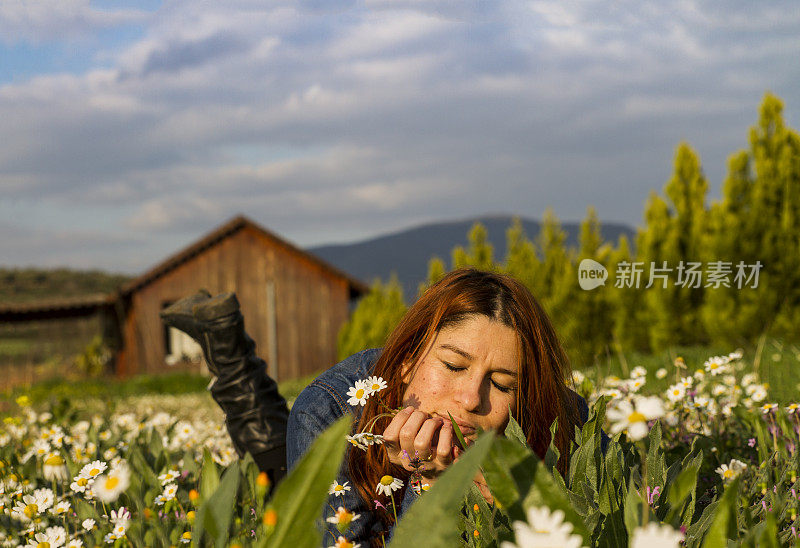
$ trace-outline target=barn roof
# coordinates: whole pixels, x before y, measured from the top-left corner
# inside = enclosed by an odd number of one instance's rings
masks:
[[[73,318],[92,315],[103,308],[112,306],[114,295],[91,295],[87,296],[65,299],[38,301],[24,303],[0,304],[0,321],[6,322],[42,320]]]
[[[246,217],[240,215],[232,219],[193,244],[171,256],[138,277],[123,285],[120,289],[121,295],[128,295],[155,281],[214,245],[246,228],[256,231],[287,251],[315,263],[330,274],[346,281],[349,285],[351,296],[357,296],[367,292],[368,288],[364,283],[345,273],[314,255],[297,247],[264,228]]]

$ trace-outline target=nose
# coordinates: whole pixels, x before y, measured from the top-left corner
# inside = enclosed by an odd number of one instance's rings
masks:
[[[464,378],[457,388],[455,396],[456,402],[460,404],[465,411],[469,411],[474,413],[479,411],[482,406],[485,395],[486,397],[483,377],[477,375],[474,375]]]

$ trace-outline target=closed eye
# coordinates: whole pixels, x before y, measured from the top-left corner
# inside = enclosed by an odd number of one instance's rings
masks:
[[[442,362],[449,371],[458,372],[466,370],[468,368],[462,367],[457,367],[450,363],[442,361]],[[492,383],[499,391],[506,393],[510,392],[514,389],[511,387],[507,387],[503,385],[499,384],[492,379]]]

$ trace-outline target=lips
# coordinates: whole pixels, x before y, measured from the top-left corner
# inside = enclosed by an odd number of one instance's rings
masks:
[[[453,418],[461,431],[462,434],[466,436],[467,435],[474,434],[476,431],[476,427],[471,424],[461,420],[454,416]],[[435,414],[443,418],[444,420],[449,421],[449,417],[447,415],[443,415],[436,413]]]

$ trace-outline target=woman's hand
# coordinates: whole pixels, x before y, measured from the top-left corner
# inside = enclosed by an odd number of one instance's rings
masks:
[[[415,470],[410,460],[415,458],[415,454],[422,464],[419,469],[423,477],[432,478],[436,477],[452,463],[454,458],[453,447],[453,431],[451,423],[439,417],[434,417],[424,412],[407,407],[395,415],[383,434],[384,442],[390,461],[409,471]],[[408,456],[403,454],[404,449]]]

